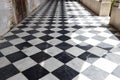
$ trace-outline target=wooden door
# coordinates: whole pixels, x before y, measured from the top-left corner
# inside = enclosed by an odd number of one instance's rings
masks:
[[[27,15],[27,11],[26,4],[27,6],[26,0],[14,0],[15,8],[17,21],[18,23],[24,19]]]

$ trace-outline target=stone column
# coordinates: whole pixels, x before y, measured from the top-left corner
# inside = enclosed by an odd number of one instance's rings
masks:
[[[101,3],[100,8],[99,16],[100,15],[109,16],[111,7],[111,0],[100,0],[100,5]]]

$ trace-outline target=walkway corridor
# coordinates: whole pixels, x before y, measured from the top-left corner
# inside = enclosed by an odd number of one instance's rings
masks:
[[[0,80],[120,80],[120,33],[115,29],[109,26],[108,25],[109,21],[109,17],[101,17],[97,16],[89,10],[82,5],[77,2],[78,1],[70,0],[49,0],[42,9],[36,10],[38,11],[28,17],[23,21],[18,26],[8,33],[5,36],[4,40],[0,40]]]

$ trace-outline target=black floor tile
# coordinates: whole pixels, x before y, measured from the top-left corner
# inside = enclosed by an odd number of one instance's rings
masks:
[[[55,26],[45,26],[45,28],[50,29],[55,28]]]
[[[44,31],[43,32],[43,33],[48,34],[54,33],[54,31],[48,30]],[[50,29],[51,29],[51,28],[50,27]]]
[[[66,63],[70,61],[74,58],[76,58],[74,56],[66,52],[63,52],[59,54],[54,57],[62,62],[65,63]]]
[[[28,56],[24,54],[24,53],[20,51],[15,53],[14,53],[7,56],[6,57],[12,62],[14,62],[22,59]]]
[[[6,48],[12,46],[12,44],[8,42],[3,42],[5,43],[0,43],[0,49]]]
[[[17,48],[21,50],[25,48],[31,47],[33,45],[29,44],[31,43],[26,42],[16,45]]]
[[[44,52],[40,52],[36,54],[31,56],[31,58],[37,62],[38,63],[39,63],[50,58],[51,56],[47,54]]]
[[[18,26],[21,29],[29,27],[25,25],[24,26]],[[24,31],[18,32],[18,33],[20,33]],[[14,33],[17,33],[17,32],[14,32]]]
[[[63,50],[66,50],[72,47],[74,45],[71,45],[67,43],[63,42],[64,43],[61,43],[55,46]]]
[[[47,36],[43,36],[39,38],[43,40],[43,41],[47,41],[53,39],[53,37],[46,35]]]
[[[3,57],[4,56],[0,51],[0,57]]]
[[[0,80],[5,80],[10,77],[15,75],[16,74],[20,72],[11,64],[12,65],[9,65],[1,69],[0,70]]]
[[[30,34],[34,34],[40,32],[36,30],[29,30],[31,31],[26,31]]]
[[[59,28],[64,29],[68,28],[68,26],[59,26]],[[62,31],[61,30],[61,34],[63,32],[65,34],[67,33]]]
[[[6,40],[12,40],[18,38],[18,36],[14,35],[9,36],[5,37]]]
[[[58,33],[65,34],[69,33],[69,31],[63,30],[59,31],[58,32]]]
[[[49,73],[48,71],[39,65],[35,65],[37,66],[32,66],[34,67],[27,69],[29,70],[24,71],[23,74],[30,80],[37,80],[46,75]]]
[[[70,39],[70,37],[63,35],[56,38],[62,41],[66,41]]]
[[[22,40],[23,38],[26,42],[27,41],[37,38],[31,35],[28,36],[22,37]]]
[[[80,73],[78,73],[78,72],[69,67],[65,65],[59,68],[53,72],[51,73],[53,74],[61,80],[71,80]]]
[[[53,46],[45,42],[37,45],[36,46],[36,47],[42,50],[44,50]]]
[[[24,32],[24,31],[19,29],[19,30],[12,31],[12,33],[16,34]]]
[[[83,60],[86,60],[90,58],[99,58],[99,57],[95,55],[88,52],[86,52],[84,53],[79,56],[78,57]]]
[[[87,44],[89,45],[76,45],[76,47],[80,48],[87,51],[88,50],[94,46]]]
[[[76,26],[72,26],[72,28],[79,29],[84,27],[80,26],[74,25]]]

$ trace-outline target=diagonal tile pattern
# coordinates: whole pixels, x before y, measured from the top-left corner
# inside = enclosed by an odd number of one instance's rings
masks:
[[[5,36],[4,40],[0,40],[0,80],[120,80],[120,34],[118,30],[108,25],[109,21],[109,17],[100,17],[91,12],[81,4],[80,4],[75,0],[49,0],[42,9],[39,10],[35,13],[28,17],[15,28],[7,34]]]

